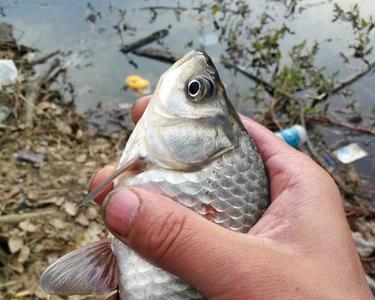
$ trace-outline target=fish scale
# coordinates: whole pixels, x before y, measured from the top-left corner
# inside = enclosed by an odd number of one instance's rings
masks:
[[[239,147],[222,155],[200,170],[193,172],[177,172],[172,170],[154,169],[143,172],[134,177],[126,178],[119,182],[117,186],[141,186],[158,191],[199,214],[220,225],[231,230],[244,233],[248,231],[251,226],[255,224],[269,204],[265,199],[268,199],[268,182],[260,157],[254,149],[254,144],[248,134],[243,132],[239,140]],[[127,300],[139,299],[171,300],[182,299],[202,299],[198,292],[175,276],[147,262],[132,250],[112,236],[112,246],[121,255],[117,257],[119,265],[125,266],[120,272],[121,280],[120,291]],[[253,176],[254,172],[258,176]]]

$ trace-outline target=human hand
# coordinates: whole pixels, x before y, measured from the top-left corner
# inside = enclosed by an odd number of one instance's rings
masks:
[[[258,223],[246,234],[234,233],[210,222],[166,197],[138,188],[113,190],[101,206],[105,224],[114,235],[148,260],[179,277],[193,286],[205,297],[211,299],[373,299],[365,279],[363,270],[347,223],[338,189],[331,177],[306,155],[290,147],[268,130],[250,119],[242,116],[242,122],[253,138],[260,152],[269,175],[272,203]],[[114,170],[114,166],[107,166],[94,174],[90,188],[91,191],[101,182],[110,176]],[[146,97],[137,101],[132,112],[133,120],[138,121],[150,99]],[[111,185],[95,199],[100,205],[112,188]]]

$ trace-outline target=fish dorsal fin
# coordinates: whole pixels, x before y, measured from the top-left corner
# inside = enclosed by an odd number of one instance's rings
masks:
[[[40,284],[44,291],[49,294],[54,294],[63,296],[72,295],[89,295],[94,294],[99,295],[109,293],[117,289],[119,272],[115,255],[113,253],[108,239],[104,239],[90,244],[67,254],[56,261],[45,270],[42,275],[40,280]]]

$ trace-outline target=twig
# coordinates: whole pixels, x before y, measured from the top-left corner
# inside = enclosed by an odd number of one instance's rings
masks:
[[[270,107],[270,110],[269,110],[272,120],[278,129],[278,130],[282,130],[283,128],[283,127],[278,120],[276,116],[275,109],[280,99],[279,97],[274,97],[272,100]]]
[[[352,84],[366,75],[374,68],[375,68],[375,61],[373,62],[368,64],[367,68],[364,70],[354,75],[346,80],[345,80],[340,83],[335,87],[334,87],[330,93],[325,96],[327,97],[331,95],[329,94],[335,94],[341,90]]]
[[[58,59],[55,59],[46,70],[45,72],[39,75],[38,75],[28,83],[28,87],[26,93],[26,97],[28,105],[28,109],[26,113],[26,126],[30,127],[32,125],[33,111],[36,103],[40,95],[42,85],[48,78],[53,71],[59,66],[60,62]]]
[[[148,10],[152,11],[161,10],[172,10],[176,12],[180,12],[187,11],[188,9],[187,7],[175,6],[150,6],[146,7],[142,7],[138,9],[141,10]]]
[[[362,133],[373,135],[375,135],[375,128],[369,128],[361,127],[347,123],[342,122],[336,119],[334,119],[327,117],[320,117],[318,118],[310,118],[309,117],[308,122],[312,121],[313,122],[322,122],[330,124],[336,126],[345,128],[350,130],[355,131]]]
[[[39,217],[57,213],[57,209],[47,209],[49,210],[43,209],[45,210],[41,210],[29,213],[17,214],[11,214],[0,216],[0,224],[16,224],[26,219]]]
[[[60,52],[60,50],[55,50],[55,51],[48,53],[27,63],[30,66],[34,66],[40,64],[42,64],[51,58],[59,54]]]
[[[171,64],[175,62],[179,59],[179,56],[169,51],[157,49],[155,48],[148,48],[144,49],[139,49],[132,51],[132,53],[138,56],[146,57],[152,59],[167,63],[171,63]]]
[[[126,54],[152,42],[159,40],[163,38],[169,34],[169,30],[167,29],[161,29],[163,30],[156,31],[149,35],[132,43],[121,46],[120,51],[125,54]]]
[[[256,83],[259,84],[263,85],[267,92],[273,96],[275,95],[276,91],[276,87],[266,81],[262,79],[257,76],[250,73],[243,68],[226,61],[222,61],[223,65],[227,67],[232,68],[250,79]],[[284,94],[282,93],[281,93],[282,95]],[[286,96],[289,97],[289,96],[290,95]]]

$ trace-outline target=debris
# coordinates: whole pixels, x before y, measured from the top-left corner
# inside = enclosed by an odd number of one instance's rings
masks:
[[[11,253],[15,253],[19,251],[23,246],[24,245],[23,241],[20,237],[16,236],[11,236],[9,240],[8,241],[8,246]]]
[[[150,82],[147,80],[137,75],[131,75],[126,78],[125,83],[126,87],[133,90],[143,90],[149,87],[150,86]]]
[[[37,228],[34,224],[30,222],[30,220],[26,219],[28,220],[25,220],[19,223],[18,227],[24,231],[25,232],[36,232]]]
[[[306,130],[303,126],[299,125],[295,125],[293,126],[285,129],[281,131],[275,133],[277,136],[293,147],[296,148],[302,144],[307,141],[307,135]]]
[[[9,84],[14,83],[18,75],[18,71],[16,66],[13,60],[4,59],[0,59],[0,88],[5,85]]]
[[[68,224],[60,219],[56,218],[52,218],[49,223],[57,229],[59,230],[64,229],[66,228]]]
[[[57,211],[54,209],[50,209],[46,210],[36,210],[35,212],[19,214],[9,214],[0,216],[0,224],[10,224],[8,225],[16,224],[26,219],[36,218],[48,215],[55,214]]]
[[[138,56],[145,57],[167,63],[172,64],[178,60],[180,56],[169,51],[155,48],[143,48],[132,51],[132,53]]]
[[[77,223],[81,225],[86,227],[89,226],[90,223],[87,217],[82,213],[81,212],[75,220]]]
[[[20,161],[37,165],[41,164],[44,160],[45,156],[45,154],[41,153],[35,153],[30,151],[24,150],[22,151],[21,151],[17,154],[16,159]]]
[[[356,243],[358,251],[361,257],[369,257],[375,254],[375,241],[373,240],[365,240],[360,232],[353,232],[353,237]]]
[[[347,164],[351,163],[355,161],[365,157],[368,155],[366,151],[361,148],[357,143],[353,143],[348,145],[334,151],[333,153],[342,163]]]
[[[13,36],[13,29],[12,25],[5,23],[0,23],[0,44],[13,43],[15,43],[15,40]]]
[[[124,45],[120,48],[120,51],[125,54],[126,54],[150,43],[161,40],[163,38],[169,34],[169,29],[163,29],[154,32],[145,37],[138,40],[132,43]]]
[[[65,202],[64,207],[65,210],[69,215],[74,216],[77,214],[77,208],[75,204],[71,202]]]
[[[11,110],[6,106],[0,106],[0,124],[5,121],[7,120],[11,113]]]
[[[29,258],[30,252],[30,248],[26,246],[22,246],[18,257],[18,261],[21,263],[22,263],[26,262]]]

